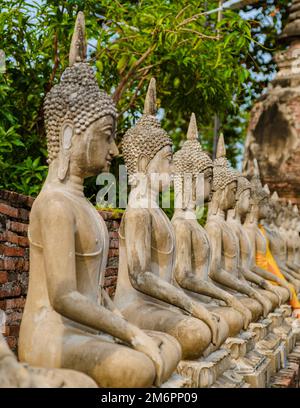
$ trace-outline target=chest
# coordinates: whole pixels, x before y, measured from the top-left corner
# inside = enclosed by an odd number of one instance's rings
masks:
[[[159,209],[151,209],[151,244],[152,248],[159,254],[164,254],[168,255],[173,253],[175,244],[175,236],[174,232],[173,227],[170,221],[163,211]]]
[[[209,238],[205,230],[199,225],[197,221],[191,221],[190,225],[192,244],[192,252],[191,250],[192,261],[197,265],[201,265],[209,263],[211,254],[211,250]]]
[[[256,246],[258,251],[265,254],[267,250],[267,244],[266,239],[262,232],[261,232],[259,228],[256,228],[256,236],[255,234],[256,240]]]
[[[224,221],[221,222],[222,234],[222,248],[224,257],[228,257],[232,258],[239,255],[239,242],[238,237],[231,225],[230,225]]]
[[[75,226],[75,243],[76,253],[81,254],[87,254],[100,253],[107,244],[108,242],[108,232],[104,221],[100,215],[93,206],[86,202],[81,205],[77,205],[74,207],[76,223]]]

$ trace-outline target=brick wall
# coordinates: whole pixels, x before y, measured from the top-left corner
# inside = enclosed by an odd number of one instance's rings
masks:
[[[27,233],[30,209],[33,203],[34,199],[14,192],[0,190],[0,307],[6,314],[6,322],[4,328],[4,335],[10,347],[13,351],[17,352],[17,346],[19,330],[27,292],[29,268],[29,245],[27,237]],[[104,219],[108,228],[110,240],[110,244],[107,267],[105,273],[105,287],[111,297],[114,295],[118,269],[119,244],[118,237],[118,230],[121,218],[121,214],[108,211],[101,211],[100,213]]]

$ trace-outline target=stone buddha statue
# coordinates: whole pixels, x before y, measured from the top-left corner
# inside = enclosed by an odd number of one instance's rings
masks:
[[[251,283],[262,296],[261,302],[264,307],[264,315],[266,316],[270,311],[275,309],[281,302],[281,298],[275,287],[262,277],[255,272],[255,252],[250,242],[247,231],[243,226],[243,222],[251,207],[251,183],[238,172],[238,179],[236,199],[237,199],[235,208],[227,212],[227,222],[237,236],[239,243],[240,253],[239,268],[241,273],[247,281]]]
[[[197,359],[212,342],[217,344],[221,341],[218,334],[218,317],[210,312],[202,305],[190,297],[181,289],[173,285],[173,276],[175,257],[175,237],[173,227],[167,216],[158,205],[158,199],[159,193],[169,187],[172,170],[172,142],[156,118],[156,95],[155,80],[151,79],[145,101],[144,113],[135,126],[126,133],[122,142],[122,148],[131,186],[128,205],[123,217],[120,228],[119,268],[118,279],[114,302],[126,319],[143,329],[159,331],[170,334],[178,340],[181,346],[184,359]]]
[[[285,212],[286,218],[284,225],[285,229],[286,253],[286,263],[290,270],[290,274],[297,280],[299,280],[300,265],[298,265],[295,256],[296,252],[295,245],[299,245],[299,234],[297,230],[298,214],[298,209],[297,205],[293,206],[291,202],[289,201],[288,205]],[[293,281],[291,279],[291,283],[296,287],[299,293],[299,282]]]
[[[9,348],[0,332],[0,388],[73,388],[77,387],[84,388],[97,388],[97,384],[89,377],[85,374],[73,370],[63,369],[51,369],[35,367],[31,367],[26,364],[22,364],[18,362],[15,356]]]
[[[300,273],[300,238],[299,234],[300,230],[300,224],[299,209],[297,205],[293,205],[293,215],[291,223],[291,229],[293,240],[293,265],[295,266],[294,270],[296,271],[298,275],[298,279],[299,279]]]
[[[297,272],[297,266],[292,262],[290,263],[287,257],[287,248],[290,244],[290,249],[293,254],[291,258],[294,260],[295,250],[295,246],[297,241],[294,228],[295,226],[292,220],[292,226],[287,232],[287,242],[285,241],[276,225],[275,220],[278,214],[277,211],[281,206],[278,207],[278,200],[279,198],[276,192],[270,199],[269,202],[269,210],[267,218],[263,222],[264,227],[265,231],[270,243],[270,248],[271,252],[279,267],[281,272],[284,276],[297,290],[299,293],[299,280],[300,276]]]
[[[28,235],[30,243],[30,272],[28,293],[19,337],[19,357],[21,361],[48,368],[66,368],[80,371],[93,378],[100,387],[149,387],[154,384],[159,385],[170,377],[181,358],[180,345],[170,336],[158,336],[154,333],[146,333],[124,319],[116,308],[112,308],[106,296],[99,288],[103,283],[109,243],[108,232],[104,221],[93,206],[84,196],[83,183],[85,178],[109,170],[111,160],[119,153],[114,140],[117,112],[112,99],[105,93],[100,91],[92,69],[85,61],[84,16],[80,11],[77,18],[71,46],[69,67],[65,69],[59,84],[55,85],[46,96],[44,108],[49,158],[49,172],[42,189],[32,206]]]
[[[274,268],[271,267],[271,263],[268,261],[267,256],[271,259],[272,255],[269,249],[269,246],[265,231],[259,222],[267,217],[269,210],[268,204],[269,200],[268,192],[261,185],[258,166],[255,159],[255,172],[251,181],[252,186],[251,193],[251,208],[247,215],[243,225],[245,230],[246,230],[249,238],[252,250],[255,255],[255,265],[252,266],[252,270],[258,275],[264,279],[276,285],[276,290],[281,298],[281,302],[286,302],[291,294],[290,288],[284,278],[279,274],[274,273]]]
[[[233,209],[236,203],[237,181],[237,176],[236,171],[229,167],[226,157],[226,150],[222,133],[219,138],[217,149],[217,157],[214,163],[214,173],[212,201],[209,205],[209,209],[207,221],[205,228],[210,238],[212,253],[212,261],[209,275],[215,282],[219,286],[228,291],[233,295],[238,296],[239,301],[243,303],[251,312],[248,321],[256,321],[263,313],[263,307],[261,301],[261,295],[252,287],[247,282],[240,272],[238,267],[239,255],[239,243],[236,236],[226,221],[226,215],[228,210]]]
[[[249,312],[239,300],[231,294],[215,285],[209,276],[211,261],[211,253],[210,242],[207,232],[198,222],[196,216],[196,206],[202,204],[201,200],[210,201],[213,176],[213,163],[209,156],[203,151],[198,139],[198,133],[195,115],[192,114],[186,140],[180,150],[174,154],[175,178],[175,210],[172,222],[174,228],[176,241],[176,253],[174,275],[177,284],[188,294],[205,305],[208,309],[220,315],[227,323],[229,330],[229,336],[237,335],[243,327],[247,328],[247,320],[249,316]],[[197,188],[200,193],[200,186],[196,183],[202,183],[203,194],[196,194]],[[222,339],[228,332],[224,327],[222,331]],[[186,178],[189,174],[191,178],[191,182]],[[199,175],[204,176],[199,179]]]

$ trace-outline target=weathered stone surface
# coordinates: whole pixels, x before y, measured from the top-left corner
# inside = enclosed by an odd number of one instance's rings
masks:
[[[277,54],[276,59],[279,70],[268,90],[255,105],[252,110],[245,147],[243,170],[249,175],[253,174],[253,159],[257,159],[261,171],[262,181],[268,184],[271,192],[276,190],[282,198],[291,199],[293,203],[300,204],[300,86],[300,15],[292,12],[299,8],[299,1],[294,0],[289,22],[283,33],[283,37],[289,45],[286,50]]]

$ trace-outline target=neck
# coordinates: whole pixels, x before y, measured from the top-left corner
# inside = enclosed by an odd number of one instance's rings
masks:
[[[250,224],[258,226],[258,208],[254,205],[252,205],[252,207],[250,211],[246,216],[245,220],[245,224]]]
[[[241,219],[241,215],[237,210],[237,208],[233,209],[232,209],[227,212],[227,219],[230,220],[234,220],[239,223],[241,224],[242,223]]]
[[[84,179],[83,177],[75,174],[73,174],[69,171],[64,181],[60,181],[57,176],[58,164],[58,160],[56,159],[52,162],[51,162],[45,184],[43,188],[45,188],[49,185],[55,186],[56,188],[65,189],[71,192],[80,196],[84,196],[84,186],[83,188]]]
[[[209,210],[208,215],[209,219],[211,217],[215,217],[219,218],[223,220],[225,220],[225,215],[226,215],[225,211],[220,208],[218,208],[216,212],[214,211],[215,212],[210,211],[211,209],[211,205],[209,205]]]
[[[182,209],[178,208],[180,209],[176,209],[174,213],[174,217],[181,217],[185,219],[193,220],[197,220],[196,213],[195,209],[188,208],[186,209]]]
[[[139,182],[137,186],[132,189],[129,195],[128,206],[134,208],[159,208],[158,199],[159,191],[151,189],[148,183],[148,179],[146,177],[145,180]]]

